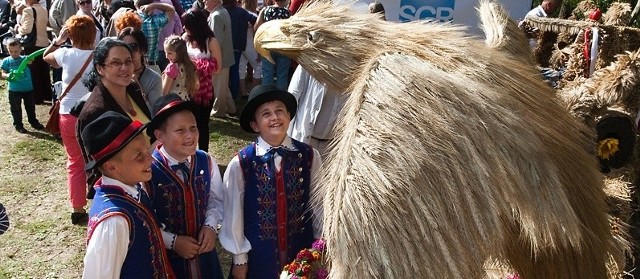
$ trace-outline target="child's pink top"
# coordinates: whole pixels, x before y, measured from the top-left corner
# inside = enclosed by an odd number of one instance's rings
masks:
[[[164,74],[170,78],[174,79],[172,86],[169,93],[173,93],[179,95],[183,100],[187,101],[191,99],[189,93],[187,92],[187,88],[185,79],[184,68],[183,66],[177,63],[170,62],[164,71]]]

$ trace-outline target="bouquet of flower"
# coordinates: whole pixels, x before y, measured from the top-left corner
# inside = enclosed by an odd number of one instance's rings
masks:
[[[324,266],[322,260],[325,247],[325,242],[322,240],[317,240],[312,244],[312,248],[308,249],[304,249],[299,252],[293,262],[284,266],[283,270],[280,276],[280,279],[325,279],[328,275],[328,271]]]

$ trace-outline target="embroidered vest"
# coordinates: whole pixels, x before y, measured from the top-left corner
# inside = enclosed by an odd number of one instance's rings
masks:
[[[166,226],[165,230],[174,234],[188,236],[198,239],[198,235],[205,221],[210,189],[211,169],[218,166],[211,166],[209,157],[204,151],[198,150],[191,160],[189,171],[189,181],[183,182],[179,173],[173,172],[166,158],[156,149],[153,154],[152,169],[152,179],[150,183],[152,206],[158,221]],[[223,278],[221,269],[216,251],[200,254],[194,259],[189,261],[181,257],[172,250],[168,250],[168,255],[175,273],[180,278]],[[188,265],[194,265],[199,273],[198,277],[193,276]]]
[[[99,180],[93,203],[90,210],[90,218],[88,226],[88,238],[87,243],[90,240],[95,229],[98,224],[108,218],[117,215],[126,218],[130,228],[129,248],[122,267],[120,278],[176,278],[171,268],[165,249],[158,249],[164,247],[161,234],[157,224],[154,219],[153,215],[148,209],[125,193],[120,187],[107,185],[101,185]],[[142,195],[146,195],[143,191]]]
[[[265,162],[263,156],[255,156],[256,144],[254,143],[240,150],[238,154],[245,182],[244,207],[244,232],[252,247],[249,253],[249,270],[247,278],[278,278],[283,266],[292,261],[300,250],[310,247],[314,239],[313,234],[311,211],[309,205],[311,170],[313,159],[313,149],[309,145],[293,140],[294,145],[299,151],[290,151],[282,155],[281,171],[277,172],[274,166],[273,158]],[[285,262],[281,262],[281,258],[285,258]]]

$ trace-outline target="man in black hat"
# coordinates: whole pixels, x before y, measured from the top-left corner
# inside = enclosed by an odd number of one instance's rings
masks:
[[[104,176],[95,184],[96,193],[89,215],[87,251],[84,260],[83,278],[175,278],[168,259],[160,230],[151,211],[146,206],[150,199],[139,183],[151,179],[151,159],[148,140],[141,134],[146,125],[113,111],[108,111],[87,125],[83,130],[81,135],[86,149],[91,157],[91,161],[86,165],[86,169],[98,168]]]
[[[309,207],[310,196],[316,190],[313,178],[321,166],[320,156],[317,150],[308,145],[290,138],[287,133],[290,120],[295,115],[297,106],[295,98],[291,93],[279,89],[274,85],[260,85],[253,89],[245,106],[240,115],[240,124],[243,130],[252,133],[258,133],[257,141],[244,148],[230,161],[224,176],[225,203],[223,223],[219,237],[224,248],[233,254],[232,275],[236,278],[278,278],[283,266],[292,261],[300,250],[310,247],[314,239],[320,238],[321,216],[319,209]]]
[[[152,178],[150,182],[152,197],[151,207],[156,215],[158,222],[162,224],[162,234],[174,272],[180,278],[203,278],[222,279],[223,275],[215,248],[217,229],[222,222],[222,180],[216,160],[205,152],[197,148],[199,135],[194,114],[195,104],[191,101],[183,101],[177,94],[167,94],[156,101],[153,107],[154,116],[147,128],[147,134],[152,138],[157,138],[159,144],[153,153],[152,168]]]

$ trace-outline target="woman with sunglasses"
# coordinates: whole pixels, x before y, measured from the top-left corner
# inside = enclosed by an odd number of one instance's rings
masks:
[[[65,23],[58,37],[54,39],[52,44],[43,53],[44,61],[56,69],[62,67],[62,91],[67,92],[60,101],[59,119],[60,133],[67,156],[67,183],[72,209],[71,220],[73,224],[79,224],[86,223],[88,216],[84,207],[87,203],[86,198],[84,163],[80,146],[77,141],[75,128],[78,119],[69,112],[75,103],[91,91],[80,82],[93,68],[90,61],[93,48],[96,29],[91,17],[74,15],[70,17]],[[60,47],[69,38],[71,42],[72,48],[64,48]],[[80,73],[86,61],[89,61],[83,72]],[[77,81],[73,82],[77,75]]]
[[[98,20],[94,15],[92,11],[93,10],[92,1],[93,0],[80,0],[76,1],[78,8],[76,15],[82,15],[89,16],[94,22],[96,28],[95,41],[94,45],[97,45],[104,35],[104,29],[103,27]]]
[[[89,88],[94,89],[80,111],[76,131],[77,139],[82,147],[83,145],[82,139],[79,135],[86,125],[107,111],[115,111],[132,119],[147,124],[151,118],[151,114],[138,83],[133,79],[135,61],[133,57],[133,52],[127,44],[120,40],[107,37],[100,41],[93,52],[93,69],[83,82]],[[98,170],[87,172],[87,180],[89,188],[88,198],[93,198],[94,191],[92,186],[101,175]],[[83,157],[86,163],[90,158],[83,147]]]
[[[126,27],[119,32],[117,38],[126,43],[131,48],[134,68],[134,78],[139,84],[150,108],[153,103],[162,96],[162,80],[160,74],[148,67],[145,59],[147,47],[147,41],[145,35],[140,29],[131,27]]]

